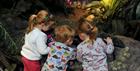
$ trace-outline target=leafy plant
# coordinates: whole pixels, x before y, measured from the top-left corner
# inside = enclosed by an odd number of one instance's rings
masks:
[[[0,22],[0,33],[1,31],[0,37],[2,41],[0,43],[2,44],[3,42],[4,45],[0,45],[1,46],[0,49],[0,56],[1,54],[0,58],[0,62],[2,62],[2,63],[5,67],[6,70],[10,71],[14,71],[17,65],[18,64],[12,63],[12,65],[10,61],[14,61],[18,63],[19,61],[20,63],[19,56],[19,49],[18,49],[16,44],[14,40],[13,42],[13,40],[9,34]]]
[[[8,32],[6,30],[2,25],[0,22],[0,33],[1,31],[0,37],[3,38],[3,43],[5,41],[7,45],[7,50],[10,50],[8,52],[11,54],[17,54],[18,53],[17,49],[17,45],[16,44],[10,36]]]

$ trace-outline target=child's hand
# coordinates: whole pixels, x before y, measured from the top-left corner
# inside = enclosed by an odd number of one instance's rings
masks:
[[[106,37],[108,38],[104,39],[107,43],[108,44],[112,44],[112,41],[111,37]]]
[[[74,63],[73,61],[70,61],[70,62],[71,67]]]

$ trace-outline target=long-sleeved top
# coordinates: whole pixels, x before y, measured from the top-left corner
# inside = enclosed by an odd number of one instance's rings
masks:
[[[70,47],[60,42],[53,41],[55,42],[51,42],[49,45],[50,49],[51,48],[48,54],[48,57],[45,63],[44,62],[44,66],[43,66],[41,71],[65,71],[67,67],[66,64],[71,58],[72,56],[73,49]]]
[[[107,61],[107,57],[106,54],[111,54],[113,52],[114,48],[113,44],[109,43],[111,44],[105,44],[101,38],[97,38],[92,44],[87,42],[88,41],[84,41],[79,44],[77,48],[77,59],[82,62],[82,64],[84,71],[108,71]]]
[[[46,44],[47,40],[47,35],[37,28],[34,28],[33,31],[29,32],[31,33],[25,34],[25,42],[23,46],[22,45],[21,55],[25,57],[30,60],[40,60],[41,59],[41,55],[46,54],[49,52],[50,48],[48,48]]]

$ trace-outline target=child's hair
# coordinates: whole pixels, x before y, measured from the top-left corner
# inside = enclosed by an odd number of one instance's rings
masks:
[[[84,33],[90,36],[91,41],[92,40],[96,38],[96,35],[98,31],[97,27],[92,25],[92,24],[88,22],[85,18],[81,18],[79,21],[78,28],[78,33]]]
[[[58,41],[62,42],[63,43],[69,39],[69,38],[73,38],[75,34],[75,33],[74,29],[73,29],[67,25],[64,25],[56,27],[54,32],[55,34],[55,40]]]
[[[33,19],[37,16],[34,14],[30,16],[29,18],[28,25],[27,32],[28,34],[31,30],[32,32],[33,27],[35,26],[33,22]]]
[[[34,26],[36,26],[38,24],[44,23],[50,18],[46,15],[48,15],[48,11],[44,10],[40,10],[37,14],[37,15],[34,14],[29,17],[29,21],[28,24],[29,24],[27,29],[27,33],[31,32],[33,30]]]

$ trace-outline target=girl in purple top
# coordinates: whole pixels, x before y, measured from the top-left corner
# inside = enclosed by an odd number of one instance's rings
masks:
[[[77,57],[78,61],[82,62],[83,71],[108,71],[107,61],[107,57],[106,54],[111,54],[113,52],[114,48],[112,41],[113,40],[109,37],[108,37],[105,39],[97,38],[95,39],[96,34],[97,32],[97,28],[92,26],[92,25],[87,22],[88,21],[82,20],[84,21],[80,23],[79,26],[79,37],[84,41],[80,43],[77,47]],[[103,42],[105,41],[108,43]]]

